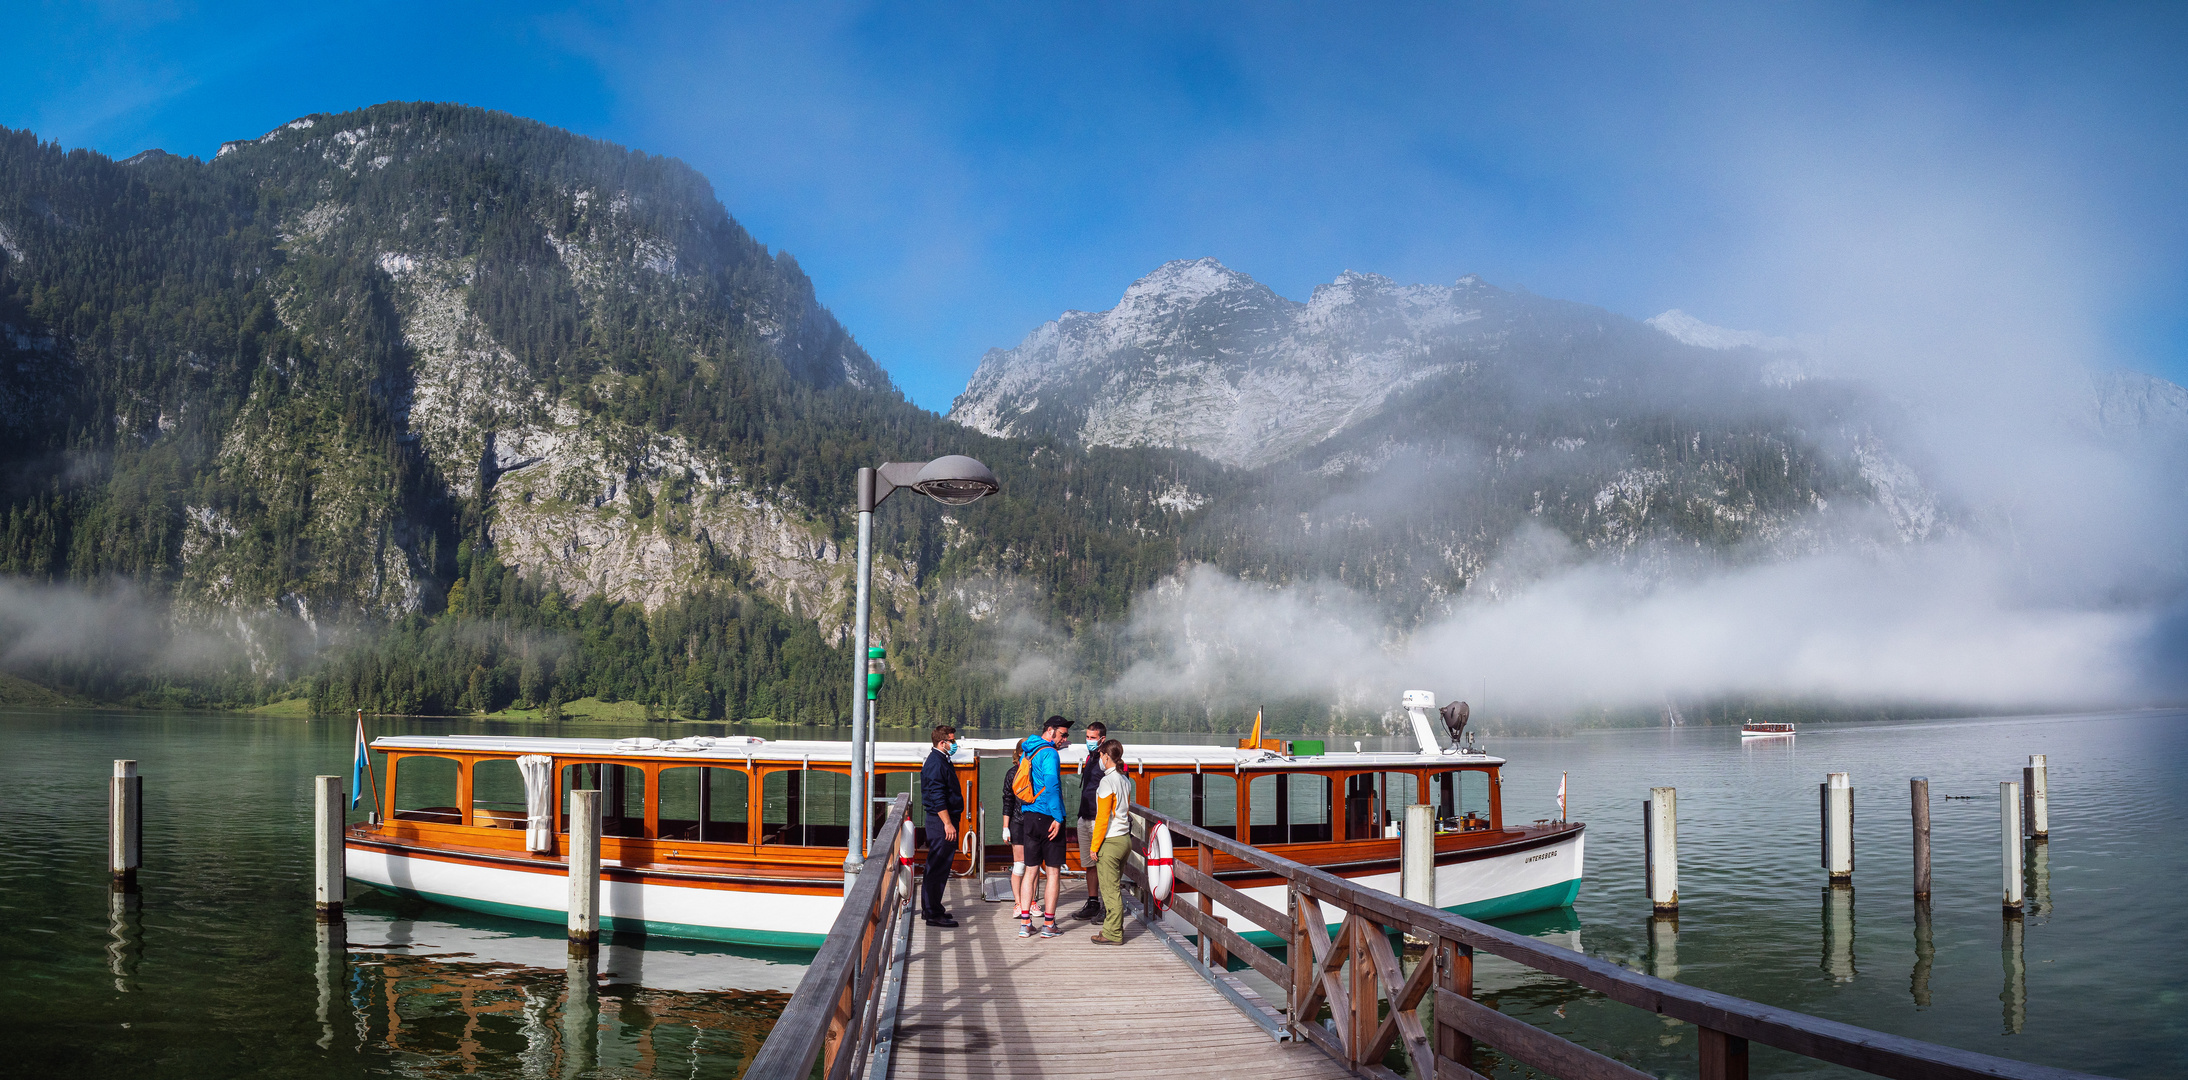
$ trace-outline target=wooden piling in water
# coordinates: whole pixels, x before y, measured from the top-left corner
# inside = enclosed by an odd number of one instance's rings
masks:
[[[1676,789],[1671,787],[1651,788],[1650,797],[1644,804],[1645,856],[1648,896],[1656,912],[1676,912],[1678,907]]]
[[[112,888],[118,892],[135,889],[137,873],[142,861],[142,778],[137,771],[137,762],[133,760],[114,760],[110,787],[110,829],[109,860]]]
[[[1405,806],[1401,829],[1401,898],[1436,907],[1435,862],[1435,809],[1425,802]],[[1426,942],[1409,934],[1407,940],[1416,944]]]
[[[2024,906],[2022,864],[2023,860],[2021,826],[2020,784],[2003,780],[2000,784],[2000,812],[2003,865],[2003,914],[2010,919],[2022,916]]]
[[[1854,870],[1853,799],[1849,773],[1833,772],[1819,788],[1822,817],[1822,862],[1832,884],[1851,884]]]
[[[337,775],[321,775],[314,778],[314,886],[316,918],[321,922],[337,922],[343,920],[346,880],[344,839],[345,825],[343,779]]]
[[[572,955],[589,956],[598,950],[600,923],[599,913],[602,812],[601,792],[596,790],[574,790],[569,793],[570,840],[567,860],[569,884],[568,919],[569,949]]]
[[[1913,896],[1919,900],[1927,900],[1932,892],[1930,802],[1927,776],[1918,776],[1910,780],[1911,802],[1913,829]]]
[[[2048,841],[2048,796],[2047,755],[2029,755],[2029,764],[2023,769],[2024,831],[2025,835],[2038,841]]]

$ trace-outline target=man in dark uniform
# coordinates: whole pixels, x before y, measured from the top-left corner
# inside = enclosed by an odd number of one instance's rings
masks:
[[[929,926],[954,927],[959,924],[943,907],[942,896],[949,879],[958,836],[958,822],[964,811],[964,799],[951,758],[956,750],[956,728],[945,724],[932,729],[932,747],[921,773],[922,804],[926,814],[925,829],[928,852],[923,890],[923,916]]]
[[[1104,773],[1097,750],[1107,735],[1106,725],[1098,720],[1087,725],[1087,753],[1081,771],[1081,797],[1077,821],[1082,863],[1084,867],[1088,898],[1085,904],[1074,916],[1081,920],[1100,919],[1104,913],[1098,881],[1098,871],[1094,854],[1101,840],[1091,835],[1096,813],[1096,793]]]

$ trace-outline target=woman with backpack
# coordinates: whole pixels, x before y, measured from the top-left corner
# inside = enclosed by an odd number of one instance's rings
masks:
[[[1096,795],[1096,813],[1092,834],[1096,837],[1098,870],[1104,919],[1102,928],[1091,936],[1096,945],[1122,945],[1123,911],[1121,877],[1124,861],[1131,848],[1130,816],[1129,808],[1133,801],[1133,786],[1126,773],[1121,742],[1107,738],[1100,746],[1103,774]]]

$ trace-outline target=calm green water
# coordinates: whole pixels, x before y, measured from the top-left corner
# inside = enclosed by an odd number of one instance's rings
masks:
[[[1570,772],[1572,817],[1589,822],[1588,883],[1574,911],[1507,924],[1665,977],[1866,1026],[2019,1059],[2134,1078],[2188,1074],[2188,897],[2184,892],[2188,716],[2149,714],[1817,727],[1788,742],[1746,744],[1724,728],[1605,732],[1565,739],[1492,739],[1490,751],[1510,758],[1503,803],[1512,818],[1552,815],[1559,772]],[[348,725],[231,718],[18,712],[0,715],[0,1032],[0,1076],[738,1076],[800,974],[805,956],[665,941],[617,942],[603,954],[597,1002],[567,1008],[561,937],[553,928],[354,897],[343,950],[323,946],[309,911],[308,777],[347,771]],[[1694,1031],[1485,957],[1478,972],[1481,995],[1506,1010],[1661,1075],[1694,1075]],[[2017,778],[2028,753],[2051,755],[2053,839],[2030,850],[2032,912],[2016,927],[1999,918],[1996,781]],[[146,779],[146,864],[140,896],[113,898],[104,881],[104,780],[115,757],[138,758]],[[1639,803],[1655,784],[1679,788],[1682,911],[1675,927],[1653,922],[1642,889]],[[1857,879],[1852,893],[1826,890],[1817,863],[1815,786],[1828,771],[1851,771],[1857,791]],[[1932,779],[1936,893],[1923,929],[1909,894],[1907,777]],[[1755,1075],[1821,1075],[1831,1071],[1758,1047]],[[503,726],[419,722],[412,730],[489,731]],[[587,722],[560,734],[638,731]]]

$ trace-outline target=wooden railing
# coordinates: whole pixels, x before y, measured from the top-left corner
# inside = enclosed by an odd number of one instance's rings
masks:
[[[1393,1047],[1401,1047],[1414,1079],[1477,1080],[1472,1053],[1477,1042],[1539,1072],[1568,1080],[1644,1080],[1649,1074],[1473,1001],[1473,963],[1478,949],[1573,982],[1619,1002],[1696,1025],[1699,1031],[1699,1075],[1705,1080],[1746,1080],[1751,1042],[1881,1076],[1918,1080],[2065,1080],[2086,1074],[2033,1065],[1878,1032],[1668,981],[1360,885],[1135,804],[1136,836],[1153,820],[1196,846],[1176,849],[1174,891],[1198,893],[1192,902],[1169,907],[1200,932],[1202,974],[1218,979],[1226,952],[1274,983],[1284,997],[1282,1025],[1291,1037],[1309,1040],[1360,1075],[1397,1079],[1383,1063]],[[1219,851],[1287,882],[1286,910],[1278,911],[1216,880],[1212,862]],[[1216,903],[1287,943],[1283,960],[1248,941],[1209,910]],[[1395,932],[1428,943],[1421,959],[1408,975],[1389,939]],[[1145,864],[1128,859],[1144,899]],[[1423,1000],[1432,1002],[1430,1025],[1417,1012]]]
[[[911,870],[898,859],[899,830],[909,828],[910,793],[897,795],[880,830],[869,848],[861,874],[848,886],[840,913],[780,1018],[766,1036],[746,1075],[753,1077],[784,1078],[812,1076],[817,1061],[826,1080],[841,1080],[865,1072],[878,1034],[887,971],[896,952]]]

